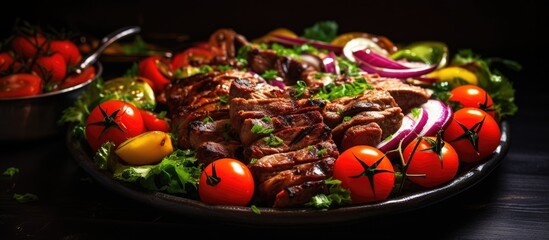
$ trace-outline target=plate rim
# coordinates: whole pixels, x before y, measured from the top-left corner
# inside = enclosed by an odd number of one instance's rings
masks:
[[[82,169],[105,187],[119,194],[134,200],[167,212],[196,217],[206,220],[214,220],[227,223],[276,226],[293,225],[329,224],[343,222],[347,222],[379,216],[406,212],[426,207],[452,197],[474,186],[491,173],[503,160],[510,148],[510,126],[507,120],[500,121],[501,134],[500,143],[492,155],[477,165],[473,164],[469,170],[460,173],[450,182],[438,187],[405,194],[377,203],[354,205],[349,205],[331,209],[297,208],[278,209],[266,207],[259,207],[260,214],[254,213],[250,207],[208,205],[200,201],[160,192],[150,192],[144,191],[136,186],[118,181],[108,175],[108,171],[100,170],[92,160],[85,148],[85,143],[72,133],[74,126],[70,126],[66,136],[66,143],[72,157]]]

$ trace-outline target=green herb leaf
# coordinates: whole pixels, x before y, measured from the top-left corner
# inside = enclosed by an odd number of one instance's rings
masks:
[[[34,194],[28,193],[22,194],[14,193],[12,198],[21,203],[26,203],[36,201],[38,200],[38,196]]]
[[[317,153],[317,156],[320,157],[324,156],[327,152],[327,149],[325,148],[320,149]]]
[[[253,205],[251,205],[251,208],[250,206],[252,212],[256,214],[261,214],[260,210],[257,206]]]
[[[350,191],[341,187],[341,181],[330,177],[323,182],[329,186],[329,191],[328,195],[322,194],[318,194],[312,197],[310,201],[304,205],[311,206],[317,208],[322,208],[324,209],[336,205],[340,206],[352,203],[351,202]]]
[[[5,176],[7,176],[12,177],[19,173],[19,168],[14,167],[10,167],[4,171],[3,174]]]
[[[343,118],[343,122],[346,122],[351,120],[353,118],[350,116],[346,116]]]
[[[270,116],[266,115],[262,118],[262,120],[263,122],[271,124],[272,122],[272,120]]]
[[[352,82],[341,84],[337,84],[331,83],[324,86],[321,91],[315,94],[314,97],[323,99],[328,100],[332,100],[346,96],[356,96],[362,94],[366,90],[373,89],[373,87],[367,82],[365,78],[359,77]]]
[[[298,98],[305,93],[308,89],[308,87],[304,81],[299,80],[295,83],[298,85],[294,86],[293,86],[295,93],[294,98]]]
[[[214,122],[214,119],[210,116],[208,116],[206,117],[201,121],[206,123],[210,122]]]
[[[218,102],[220,105],[223,104],[225,105],[229,103],[229,97],[225,95],[221,95],[220,97],[219,95],[219,102]]]
[[[253,164],[257,163],[258,159],[257,158],[253,158],[251,159],[249,164]]]
[[[196,190],[200,175],[202,171],[202,164],[196,164],[197,159],[194,151],[177,149],[170,155],[166,157],[159,163],[155,165],[131,166],[123,166],[119,167],[114,171],[113,176],[114,178],[122,181],[138,183],[145,188],[152,191],[160,191],[170,193],[189,193],[189,187],[194,190]]]
[[[270,135],[264,138],[264,141],[267,143],[265,144],[272,147],[276,147],[282,144],[283,142],[284,141],[280,138],[272,134],[270,134]]]
[[[252,133],[257,134],[269,134],[273,132],[275,130],[272,128],[266,128],[258,124],[254,124],[251,130]]]
[[[315,40],[326,42],[330,42],[337,36],[338,28],[338,24],[334,21],[322,21],[317,23],[316,23],[312,26],[305,29],[304,28],[304,32],[303,37],[310,39]]]
[[[260,76],[266,80],[271,80],[276,78],[278,73],[276,70],[272,69],[266,71]]]

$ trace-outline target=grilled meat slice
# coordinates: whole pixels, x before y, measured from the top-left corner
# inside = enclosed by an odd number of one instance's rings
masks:
[[[288,187],[301,184],[308,181],[323,180],[332,175],[335,158],[326,158],[313,162],[296,165],[291,169],[277,172],[269,176],[263,177],[267,179],[263,181],[260,180],[261,184],[258,185],[259,194],[262,199],[272,199],[282,190]]]
[[[344,120],[342,119],[347,116],[352,116],[358,113],[366,111],[381,111],[388,108],[398,107],[392,96],[387,91],[381,90],[367,90],[361,95],[353,97],[344,97],[336,99],[326,104],[323,112],[324,122],[333,129]]]
[[[332,140],[327,140],[298,150],[289,152],[272,154],[260,158],[253,164],[247,165],[257,179],[263,173],[270,173],[289,169],[296,164],[301,164],[315,161],[322,157],[323,158],[328,157],[337,158],[339,154],[337,147]]]
[[[327,187],[323,180],[319,180],[315,181],[311,181],[305,182],[301,184],[288,187],[280,191],[276,196],[274,202],[272,206],[276,208],[293,207],[299,207],[310,201],[312,197],[320,193],[327,193]]]
[[[325,141],[331,138],[331,130],[324,123],[320,123],[310,126],[285,129],[258,140],[244,148],[244,153],[245,162],[249,163],[252,158],[258,159],[264,156],[279,153],[297,150],[297,149],[301,149],[319,142]]]
[[[277,71],[277,76],[281,77],[286,85],[295,85],[298,80],[302,79],[302,74],[308,71],[316,70],[314,66],[310,65],[306,62],[291,57],[285,56],[280,56],[273,50],[265,50],[257,48],[252,48],[248,54],[248,62],[250,66],[251,70],[259,74],[262,74],[268,70],[273,69]]]
[[[343,136],[350,127],[361,125],[366,125],[373,122],[377,123],[380,128],[382,132],[381,138],[383,139],[396,132],[401,125],[403,116],[399,107],[391,107],[393,108],[388,108],[381,111],[365,111],[357,114],[353,116],[350,120],[343,122],[335,127],[332,132],[332,136],[335,142],[342,144]]]
[[[172,112],[176,112],[178,107],[203,104],[205,102],[219,101],[219,96],[226,96],[228,97],[231,84],[235,79],[244,78],[253,78],[253,74],[234,70],[230,70],[223,72],[212,72],[196,75],[186,78],[175,80],[167,86],[164,93],[166,98],[167,105],[171,113]]]
[[[267,83],[256,78],[237,78],[232,83],[230,88],[229,99],[237,98],[252,99],[280,98],[289,98],[289,96],[284,89],[271,85]]]
[[[262,129],[268,129],[272,132],[277,132],[284,129],[302,126],[310,126],[318,123],[322,123],[322,115],[317,111],[310,111],[302,114],[282,115],[266,119],[250,118],[245,119],[242,125],[239,136],[241,141],[244,146],[247,146],[258,139],[264,137],[268,135],[268,133],[255,133],[251,130],[257,125]]]
[[[406,83],[399,79],[393,78],[380,78],[369,78],[368,82],[374,86],[388,91],[405,114],[409,112],[413,108],[418,107],[424,103],[430,98],[431,94],[424,88]]]
[[[287,115],[307,112],[310,111],[320,111],[325,105],[325,101],[318,99],[303,99],[295,101],[285,98],[254,99],[233,98],[230,102],[230,117],[233,128],[239,133],[243,122],[245,118],[261,118],[265,116]]]
[[[224,59],[233,58],[236,56],[237,49],[245,45],[249,44],[245,37],[241,35],[236,33],[235,31],[231,29],[224,28],[216,31],[211,35],[209,41],[210,47],[214,49],[214,51],[218,55],[215,57],[220,59],[216,61],[223,61]]]
[[[231,139],[237,139],[231,128],[229,119],[223,119],[211,122],[200,120],[194,121],[189,124],[188,137],[191,147],[195,149],[204,142],[210,142],[208,141],[216,142],[220,142],[227,141]]]
[[[206,165],[218,159],[225,158],[238,158],[238,153],[241,149],[240,143],[233,141],[227,142],[204,142],[196,148],[197,155],[197,162]]]
[[[340,145],[340,150],[343,151],[354,146],[361,145],[375,146],[381,142],[382,138],[382,134],[383,132],[380,126],[376,122],[372,122],[364,125],[357,125],[353,126],[346,130]]]
[[[197,111],[192,107],[181,107],[179,112],[172,114],[171,129],[174,129],[178,136],[177,145],[179,148],[186,149],[191,148],[191,145],[189,135],[189,126],[191,122],[198,121],[203,121],[208,117],[214,120],[227,119],[229,113],[228,109],[219,109],[211,111]]]

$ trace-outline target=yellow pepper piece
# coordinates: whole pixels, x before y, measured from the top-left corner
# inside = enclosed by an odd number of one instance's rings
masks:
[[[259,38],[253,40],[252,42],[255,43],[267,42],[274,39],[273,38],[272,35],[277,35],[282,36],[295,38],[299,36],[298,35],[292,31],[286,28],[278,28],[270,32]]]
[[[174,151],[170,135],[167,133],[159,131],[149,131],[129,139],[122,143],[116,148],[115,153],[123,160],[129,164],[134,165],[142,165],[155,164],[159,162]]]
[[[436,78],[438,82],[444,81],[449,83],[452,88],[454,88],[458,86],[467,84],[478,85],[478,80],[476,75],[470,71],[464,68],[455,66],[450,66],[437,70],[426,75],[426,77],[431,78]]]

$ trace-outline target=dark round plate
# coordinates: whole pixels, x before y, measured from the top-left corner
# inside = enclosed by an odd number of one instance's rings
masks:
[[[436,188],[415,191],[398,196],[379,203],[347,206],[328,210],[320,210],[309,208],[276,209],[272,208],[260,208],[260,214],[253,213],[250,207],[218,206],[208,205],[199,201],[159,192],[148,192],[136,186],[130,185],[114,180],[109,172],[98,169],[94,163],[86,144],[71,134],[71,128],[67,134],[67,145],[73,157],[82,168],[96,180],[110,189],[133,200],[170,212],[207,219],[213,219],[228,223],[262,225],[305,225],[322,224],[351,221],[414,210],[428,206],[453,196],[467,189],[480,182],[499,165],[509,150],[509,139],[510,135],[509,124],[503,120],[500,125],[502,134],[500,143],[492,156],[477,164],[468,166],[465,170],[461,170],[453,181]]]

